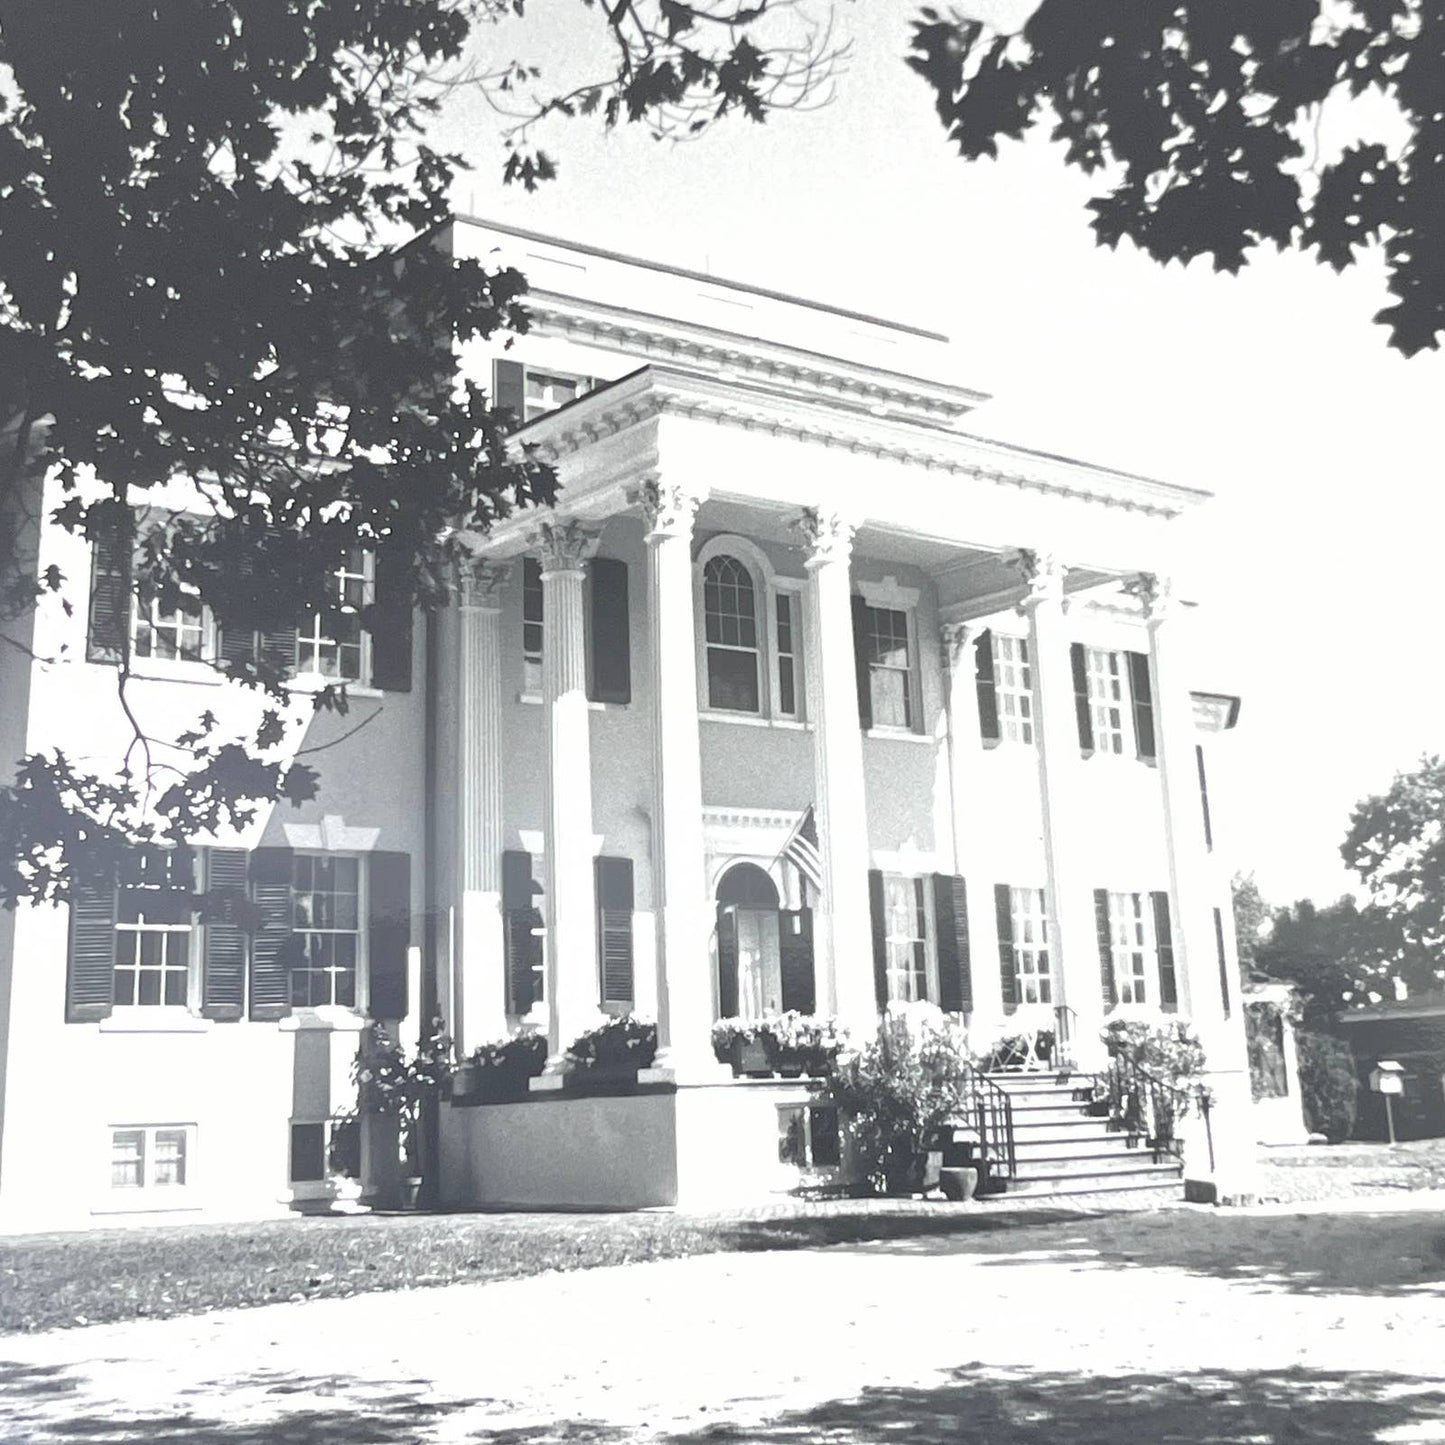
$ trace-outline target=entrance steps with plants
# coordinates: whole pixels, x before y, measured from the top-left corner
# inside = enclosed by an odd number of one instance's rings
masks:
[[[1091,1102],[1094,1076],[1072,1073],[1001,1070],[985,1076],[1009,1096],[1017,1170],[1006,1186],[1008,1194],[1051,1197],[1087,1194],[1152,1192],[1182,1198],[1183,1168],[1181,1161],[1167,1152],[1157,1159],[1146,1141],[1111,1128],[1109,1118],[1100,1116]]]

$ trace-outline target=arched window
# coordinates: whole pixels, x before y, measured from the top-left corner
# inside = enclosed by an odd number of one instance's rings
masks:
[[[756,590],[751,571],[734,556],[719,554],[705,562],[703,580],[703,603],[707,657],[707,704],[712,709],[756,713],[760,711],[758,611]]]

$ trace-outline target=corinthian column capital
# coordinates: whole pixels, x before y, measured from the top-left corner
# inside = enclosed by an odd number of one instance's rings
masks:
[[[643,482],[629,494],[629,500],[640,506],[647,524],[649,541],[670,537],[687,537],[691,535],[697,512],[704,498],[702,490],[677,482],[666,482],[653,478]]]
[[[834,510],[809,507],[803,511],[796,525],[808,550],[805,566],[810,569],[837,562],[847,565],[850,560],[856,525],[850,518]]]
[[[1152,573],[1141,573],[1123,583],[1124,590],[1142,603],[1146,618],[1152,621],[1162,621],[1175,611],[1177,600],[1174,591],[1172,579]]]
[[[581,573],[596,548],[598,538],[575,521],[543,521],[537,528],[533,540],[540,553],[542,576],[570,573]]]
[[[459,565],[458,590],[462,609],[470,611],[501,611],[502,595],[511,570],[508,564],[469,558]]]
[[[1066,569],[1055,556],[1030,549],[1020,549],[1009,558],[1010,563],[1018,572],[1028,590],[1022,604],[1026,609],[1043,604],[1062,604]]]

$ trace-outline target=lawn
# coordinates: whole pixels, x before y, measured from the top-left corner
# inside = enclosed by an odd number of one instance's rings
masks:
[[[410,1287],[484,1281],[726,1251],[791,1249],[879,1239],[1025,1228],[1103,1209],[1154,1207],[1172,1202],[1155,1197],[1076,1197],[1054,1206],[1045,1198],[1023,1196],[970,1205],[915,1201],[786,1202],[752,1212],[711,1215],[652,1213],[596,1215],[536,1214],[389,1215],[285,1219],[251,1224],[174,1225],[0,1238],[0,1332],[26,1331]],[[1261,1151],[1259,1198],[1295,1202],[1445,1187],[1445,1139],[1396,1146],[1361,1144]]]

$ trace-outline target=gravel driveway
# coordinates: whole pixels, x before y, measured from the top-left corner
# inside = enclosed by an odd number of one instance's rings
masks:
[[[1445,1195],[1415,1195],[1375,1207],[1190,1208],[1009,1227],[1004,1216],[982,1217],[978,1233],[789,1252],[718,1255],[493,1283],[377,1294],[0,1340],[0,1436],[30,1442],[143,1440],[161,1445],[404,1445],[455,1441],[542,1442],[875,1442],[891,1434],[923,1445],[1154,1442],[1445,1441]]]

